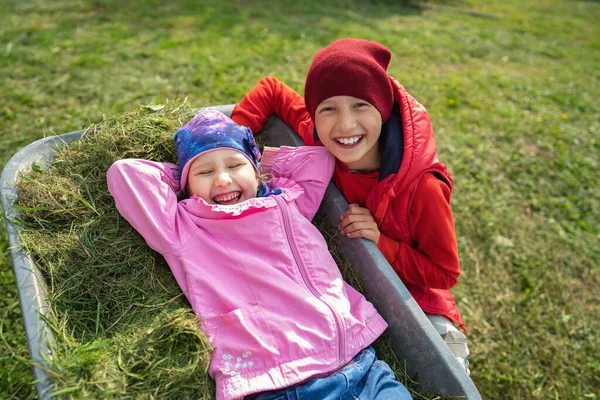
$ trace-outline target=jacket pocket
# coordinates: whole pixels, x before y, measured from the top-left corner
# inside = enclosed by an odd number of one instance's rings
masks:
[[[234,310],[227,313],[211,317],[204,321],[205,330],[211,342],[215,348],[211,362],[211,374],[222,374],[232,376],[243,376],[249,374],[253,375],[259,371],[264,371],[276,365],[279,355],[279,351],[265,313],[259,306],[255,305],[247,308]]]

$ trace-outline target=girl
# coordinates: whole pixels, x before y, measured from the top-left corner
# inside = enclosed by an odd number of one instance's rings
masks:
[[[215,348],[208,371],[216,382],[217,399],[233,399],[256,393],[253,398],[264,400],[283,398],[286,394],[295,399],[340,399],[347,393],[355,393],[362,399],[409,399],[408,390],[398,382],[387,364],[377,360],[370,344],[385,330],[387,324],[368,301],[343,280],[322,236],[310,222],[317,210],[333,170],[333,158],[326,149],[314,147],[290,148],[266,148],[259,168],[258,161],[261,156],[250,130],[236,124],[218,111],[207,109],[180,128],[174,137],[179,165],[128,159],[115,162],[107,173],[108,186],[119,211],[144,238],[149,245],[165,257],[178,283],[201,321],[203,330]],[[260,174],[272,174],[272,182],[268,185]],[[188,193],[190,197],[178,202],[178,194]]]

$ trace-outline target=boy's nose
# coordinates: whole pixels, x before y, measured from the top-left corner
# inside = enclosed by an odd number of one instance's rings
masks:
[[[356,120],[352,115],[348,113],[344,113],[339,116],[338,124],[340,131],[345,132],[349,132],[353,130],[355,128],[356,124]]]
[[[230,176],[227,172],[222,172],[217,175],[217,176],[215,180],[215,185],[219,187],[227,186],[228,185],[232,183],[232,180]]]

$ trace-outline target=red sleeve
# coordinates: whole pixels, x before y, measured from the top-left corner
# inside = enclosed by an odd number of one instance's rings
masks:
[[[403,281],[412,284],[432,288],[449,289],[457,283],[460,272],[457,243],[452,213],[450,207],[450,188],[432,174],[426,173],[421,180],[418,185],[409,214],[409,224],[416,248],[381,233],[378,245],[383,254]]]
[[[254,134],[258,133],[262,129],[264,124],[271,115],[275,114],[294,130],[303,140],[307,144],[313,144],[314,140],[311,130],[312,125],[310,117],[305,107],[304,99],[295,91],[274,77],[264,77],[248,92],[240,102],[235,105],[231,115],[231,119],[238,124],[246,126],[250,128]]]

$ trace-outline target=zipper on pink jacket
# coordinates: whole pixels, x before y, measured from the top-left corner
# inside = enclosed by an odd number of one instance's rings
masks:
[[[272,196],[278,204],[282,214],[284,222],[284,226],[287,238],[294,258],[304,281],[307,287],[316,298],[317,298],[327,306],[335,317],[337,328],[339,332],[338,355],[339,353],[339,365],[342,366],[346,363],[345,359],[344,332],[341,318],[336,311],[313,285],[308,278],[303,264],[296,248],[296,244],[290,231],[290,220],[289,211],[282,200],[276,196]]]

